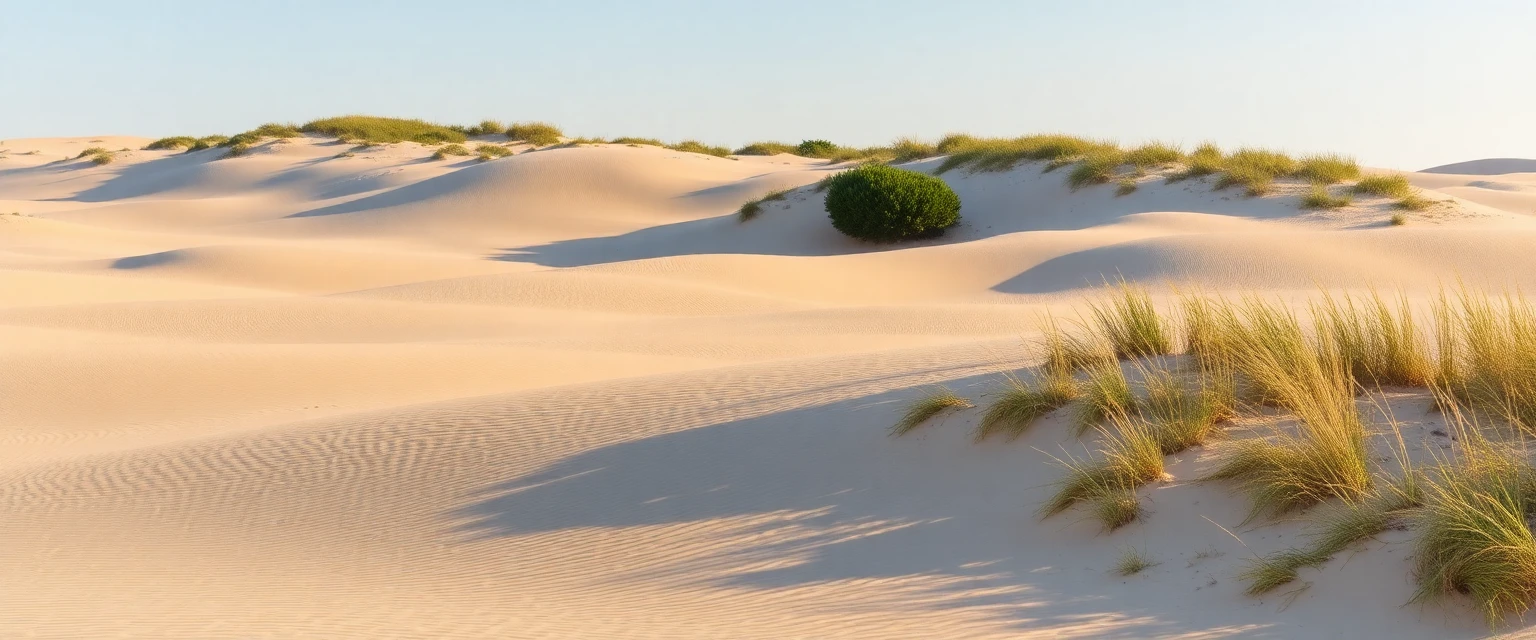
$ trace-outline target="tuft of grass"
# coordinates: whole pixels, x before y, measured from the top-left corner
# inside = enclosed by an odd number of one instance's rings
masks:
[[[1352,205],[1352,199],[1346,195],[1333,196],[1324,184],[1314,184],[1302,199],[1301,204],[1303,208],[1312,209],[1337,209]]]
[[[247,142],[236,142],[236,143],[228,145],[228,150],[224,158],[240,157],[248,154],[251,148],[251,144]]]
[[[1144,422],[1125,416],[1116,417],[1114,427],[1104,430],[1103,446],[1098,459],[1077,460],[1071,457],[1056,460],[1067,469],[1067,475],[1056,483],[1057,490],[1038,511],[1042,517],[1049,517],[1062,512],[1080,503],[1091,502],[1108,493],[1119,490],[1132,490],[1164,476],[1164,458],[1154,435]]]
[[[1416,194],[1411,194],[1398,200],[1393,203],[1394,208],[1411,211],[1422,211],[1428,209],[1433,203],[1432,201]],[[1401,225],[1406,221],[1402,214],[1394,214],[1393,220],[1403,219],[1403,222],[1394,222],[1393,225]]]
[[[1352,158],[1336,154],[1302,156],[1293,175],[1317,185],[1329,185],[1359,178],[1361,173],[1358,163]]]
[[[197,139],[189,136],[175,136],[158,139],[143,147],[144,150],[171,150],[188,148],[196,144]]]
[[[1437,317],[1450,317],[1453,323],[1451,327],[1439,331],[1442,354],[1449,351],[1454,357],[1441,356],[1438,377],[1445,380],[1451,394],[1480,413],[1497,418],[1527,432],[1536,432],[1536,312],[1522,296],[1506,294],[1499,298],[1464,290],[1460,294],[1456,310],[1437,310]]]
[[[1214,187],[1219,190],[1234,186],[1242,186],[1246,196],[1256,197],[1268,194],[1273,189],[1273,183],[1276,178],[1295,174],[1300,165],[1297,161],[1286,154],[1269,150],[1253,148],[1241,148],[1221,159],[1222,174]]]
[[[1364,177],[1350,188],[1357,194],[1394,198],[1406,198],[1413,195],[1413,189],[1405,176],[1398,174],[1378,175]]]
[[[1186,154],[1176,145],[1153,141],[1126,151],[1124,157],[1124,162],[1140,169],[1153,168],[1177,163],[1183,160]]]
[[[1389,218],[1389,226],[1402,226],[1407,223],[1407,219],[1405,215],[1401,213],[1396,213]]]
[[[1068,371],[1047,371],[1031,385],[1012,375],[1006,376],[1006,387],[990,405],[978,424],[974,439],[979,442],[997,433],[1006,434],[1006,439],[1010,441],[1019,437],[1038,419],[1072,401],[1079,393],[1075,382]]]
[[[1536,475],[1520,455],[1474,440],[1463,451],[1459,460],[1442,462],[1437,471],[1438,480],[1427,485],[1425,504],[1413,522],[1418,534],[1414,544],[1415,575],[1418,583],[1413,602],[1422,602],[1454,592],[1470,596],[1493,627],[1508,614],[1523,614],[1536,600],[1536,540],[1528,523],[1536,497]]]
[[[933,157],[939,154],[936,145],[911,138],[898,138],[888,147],[892,156],[889,161],[893,163],[903,163]]]
[[[304,124],[297,129],[302,132],[334,137],[343,141],[366,140],[381,143],[395,143],[409,141],[423,144],[464,143],[467,139],[465,134],[445,126],[420,120],[361,115],[347,115],[315,120]]]
[[[1173,173],[1167,178],[1167,182],[1176,182],[1189,179],[1203,177],[1221,172],[1225,166],[1225,158],[1223,152],[1214,143],[1203,143],[1183,159],[1184,168],[1180,171]]]
[[[1117,150],[1103,150],[1093,152],[1082,159],[1068,176],[1067,183],[1074,190],[1093,185],[1106,183],[1114,177],[1115,172],[1125,161],[1124,153]]]
[[[1163,454],[1169,455],[1205,444],[1215,431],[1219,423],[1235,416],[1236,403],[1235,390],[1228,378],[1213,377],[1200,380],[1198,386],[1189,386],[1170,372],[1145,370],[1143,376],[1147,397],[1142,411],[1149,419],[1151,429]]]
[[[1092,509],[1094,516],[1100,523],[1104,532],[1112,532],[1141,518],[1145,514],[1134,488],[1118,487],[1106,491],[1095,497],[1092,502]]]
[[[768,156],[782,154],[795,154],[797,147],[788,143],[768,141],[755,142],[737,149],[733,153],[733,155],[744,156]]]
[[[1138,402],[1122,369],[1117,363],[1111,362],[1090,368],[1086,379],[1080,386],[1082,397],[1074,415],[1075,435],[1079,437],[1106,421],[1114,421],[1126,418],[1138,410]]]
[[[507,125],[497,120],[491,119],[485,119],[475,125],[463,128],[463,133],[469,136],[486,136],[504,134],[507,130]]]
[[[507,138],[517,141],[522,141],[535,146],[545,146],[559,143],[563,133],[559,128],[551,124],[542,122],[525,122],[511,124],[504,132]]]
[[[190,146],[186,149],[188,153],[212,148],[222,146],[229,138],[221,135],[212,135],[199,138]]]
[[[969,408],[973,406],[969,401],[956,395],[947,388],[940,386],[928,394],[912,402],[908,407],[903,416],[890,430],[892,437],[899,437],[914,430],[930,419],[946,411]]]
[[[719,157],[727,157],[731,154],[729,149],[725,147],[707,145],[701,142],[694,140],[686,140],[678,143],[666,146],[666,148],[676,151],[691,153],[695,153]]]
[[[1116,357],[1123,359],[1170,354],[1174,351],[1171,327],[1158,313],[1145,287],[1121,281],[1111,287],[1113,296],[1107,303],[1090,303],[1090,309],[1101,335],[1108,339]]]
[[[513,155],[513,151],[501,145],[486,144],[482,144],[474,148],[480,162]]]
[[[1326,292],[1321,301],[1313,305],[1312,314],[1317,332],[1327,337],[1330,346],[1337,354],[1346,370],[1355,381],[1375,385],[1427,386],[1434,376],[1427,337],[1416,325],[1407,297],[1400,295],[1395,306],[1389,304],[1375,291],[1357,304],[1353,296],[1346,294],[1338,298]]]
[[[941,174],[956,168],[966,167],[979,172],[1008,171],[1024,161],[1071,162],[1093,155],[1119,154],[1121,149],[1113,143],[1059,134],[1041,134],[1009,139],[981,139],[968,136],[950,136],[940,141],[935,150],[949,155],[935,170],[935,174]]]
[[[662,147],[666,146],[662,141],[651,138],[629,137],[619,137],[608,141],[613,144],[623,144],[632,146],[641,145]]]
[[[114,152],[104,150],[91,155],[91,162],[96,165],[103,165],[112,163],[115,159]]]
[[[1130,547],[1124,547],[1113,569],[1116,574],[1125,577],[1134,575],[1159,564],[1143,551]]]
[[[1113,348],[1100,336],[1088,331],[1081,331],[1077,333],[1068,333],[1062,330],[1054,318],[1047,315],[1042,327],[1042,340],[1045,359],[1043,366],[1048,372],[1069,374],[1073,372],[1086,370],[1105,364],[1113,364],[1115,360]]]
[[[298,137],[303,134],[300,129],[296,124],[272,123],[265,123],[252,130],[245,133],[250,135],[257,139],[266,138],[288,139]]]
[[[1125,196],[1135,192],[1138,188],[1138,182],[1133,178],[1125,178],[1119,181],[1115,194],[1118,197]]]
[[[737,213],[740,221],[745,222],[755,218],[762,210],[762,205],[767,202],[780,201],[785,200],[792,189],[778,189],[748,201],[739,208]]]
[[[460,144],[455,143],[439,147],[431,156],[431,160],[443,160],[451,156],[467,156],[472,155],[471,151],[467,148]]]
[[[101,147],[90,147],[80,152],[74,159],[79,159],[103,153],[111,153],[108,149]]]

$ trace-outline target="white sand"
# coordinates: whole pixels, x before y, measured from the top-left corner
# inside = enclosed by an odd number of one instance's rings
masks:
[[[1297,296],[1319,287],[1430,290],[1450,278],[1531,288],[1536,279],[1536,174],[1413,174],[1413,182],[1448,203],[1391,228],[1385,199],[1320,214],[1296,210],[1297,185],[1262,200],[1149,178],[1136,193],[1116,199],[1111,185],[1069,192],[1061,175],[1027,165],[1007,173],[945,175],[964,200],[964,223],[942,240],[884,248],[851,242],[828,226],[819,195],[804,188],[743,225],[731,213],[748,196],[819,181],[830,168],[793,156],[729,159],[614,145],[533,152],[490,162],[425,160],[430,150],[408,143],[332,158],[349,147],[315,139],[264,144],[244,158],[131,150],[106,167],[61,159],[89,146],[140,148],[143,138],[0,141],[0,215],[0,250],[0,638],[791,638],[1082,637],[1467,638],[1486,634],[1484,622],[1462,602],[1411,607],[1407,536],[1398,531],[1302,576],[1308,590],[1249,599],[1234,576],[1250,553],[1201,516],[1235,529],[1256,552],[1295,541],[1300,522],[1238,528],[1247,504],[1218,486],[1191,484],[1210,457],[1195,451],[1171,460],[1172,482],[1147,489],[1148,519],[1106,536],[1075,513],[1041,522],[1033,514],[1060,472],[1041,451],[1076,445],[1057,416],[1014,443],[970,443],[976,411],[956,415],[899,441],[884,436],[905,402],[936,381],[977,400],[996,384],[998,371],[1028,363],[1022,344],[1044,308],[1066,309],[1106,276]],[[1123,545],[1142,547],[1162,563],[1131,579],[1107,571]],[[1433,419],[1413,400],[1393,405],[1417,444]]]

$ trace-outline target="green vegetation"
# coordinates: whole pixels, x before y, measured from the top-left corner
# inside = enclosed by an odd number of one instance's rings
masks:
[[[1116,357],[1123,359],[1170,354],[1174,352],[1172,329],[1158,314],[1146,289],[1140,286],[1121,281],[1113,285],[1113,294],[1107,302],[1091,304],[1090,309],[1101,335],[1105,337],[1113,349]]]
[[[217,135],[211,135],[197,139],[192,145],[187,148],[188,153],[212,148],[221,146],[229,139],[225,136]]]
[[[1411,211],[1422,211],[1428,209],[1433,202],[1416,194],[1411,194],[1398,200],[1394,203],[1394,207],[1399,209]],[[1394,225],[1399,225],[1407,221],[1401,213],[1393,215]]]
[[[829,158],[839,151],[839,146],[827,140],[816,139],[814,140],[806,140],[797,145],[795,153],[800,156],[812,158]]]
[[[479,136],[502,135],[507,132],[507,125],[499,121],[491,119],[485,119],[475,125],[463,128],[463,133],[469,136]]]
[[[762,205],[767,202],[780,201],[785,200],[792,189],[778,189],[748,201],[741,206],[738,210],[738,217],[741,222],[746,222],[756,217],[762,210]]]
[[[1418,477],[1412,473],[1402,481],[1370,494],[1360,500],[1336,505],[1326,511],[1307,534],[1308,544],[1303,547],[1293,547],[1265,557],[1257,558],[1238,576],[1249,584],[1246,591],[1249,595],[1260,595],[1295,580],[1298,569],[1309,566],[1320,566],[1336,555],[1405,521],[1412,511],[1423,504],[1423,487]]]
[[[949,155],[935,170],[935,174],[941,174],[956,168],[968,167],[974,171],[1006,171],[1025,161],[1052,161],[1066,159],[1081,159],[1095,152],[1119,152],[1118,146],[1113,143],[1057,134],[1046,134],[1007,139],[982,139],[969,136],[953,135],[941,141],[938,148]]]
[[[113,152],[104,150],[91,155],[91,162],[96,165],[103,165],[111,163],[115,160],[115,156]]]
[[[513,155],[513,151],[501,145],[486,144],[482,144],[474,148],[480,162]]]
[[[197,143],[197,139],[189,136],[176,136],[158,139],[143,147],[144,150],[170,150],[188,148]]]
[[[682,152],[703,154],[718,157],[728,157],[731,151],[725,147],[707,145],[698,141],[692,140],[687,140],[671,145],[666,145],[668,149]]]
[[[980,441],[999,433],[1006,434],[1006,439],[1011,440],[1018,438],[1037,420],[1047,414],[1064,406],[1078,396],[1078,388],[1069,371],[1057,370],[1048,372],[1032,384],[1027,384],[1014,375],[1007,375],[1005,388],[984,414],[977,427],[975,439]]]
[[[1184,166],[1183,170],[1170,174],[1167,180],[1173,182],[1202,177],[1218,173],[1223,170],[1225,157],[1222,151],[1215,145],[1211,143],[1203,143],[1184,158]]]
[[[969,401],[958,396],[946,387],[939,387],[928,394],[912,402],[902,417],[891,429],[890,434],[897,437],[910,432],[937,415],[946,411],[968,408],[973,406]]]
[[[650,138],[628,137],[619,137],[608,141],[613,144],[638,145],[656,146],[661,147],[667,146],[662,141]]]
[[[938,178],[920,173],[881,165],[865,165],[837,174],[829,183],[825,205],[834,227],[843,233],[855,238],[876,242],[892,242],[909,239],[936,237],[959,222],[960,199],[948,185]]]
[[[1351,188],[1356,194],[1395,198],[1407,198],[1413,194],[1412,188],[1405,176],[1394,174],[1392,175],[1379,175],[1369,176],[1361,179]]]
[[[1133,178],[1128,177],[1119,181],[1115,193],[1117,197],[1125,196],[1135,192],[1138,188],[1138,182]]]
[[[442,146],[437,149],[431,157],[432,160],[443,160],[450,156],[467,156],[472,155],[471,151],[462,145],[454,143]]]
[[[1112,532],[1141,518],[1144,513],[1137,495],[1134,489],[1123,487],[1116,487],[1101,493],[1092,500],[1091,507],[1095,518],[1099,521],[1104,532]],[[1141,569],[1137,568],[1129,573],[1135,573]]]
[[[286,139],[298,137],[302,135],[300,128],[296,124],[266,123],[256,128],[241,135],[249,134],[257,139],[264,138],[269,138]]]
[[[1406,224],[1407,220],[1405,215],[1401,213],[1397,213],[1390,217],[1389,222],[1390,226],[1402,226]]]
[[[1301,158],[1293,175],[1317,185],[1327,185],[1360,178],[1360,169],[1356,161],[1352,158],[1335,154],[1308,155]]]
[[[798,150],[796,146],[787,143],[768,141],[762,142],[755,142],[735,150],[732,155],[747,156],[765,156],[783,154],[795,154]]]
[[[1185,155],[1178,146],[1159,142],[1150,142],[1125,152],[1123,157],[1124,163],[1140,168],[1153,168],[1177,163],[1184,159]]]
[[[544,146],[559,143],[563,133],[559,128],[551,124],[542,122],[525,122],[523,123],[514,123],[505,130],[505,134],[508,139],[525,142],[535,146]]]
[[[1080,386],[1082,400],[1078,405],[1074,416],[1075,434],[1079,437],[1106,421],[1121,421],[1129,419],[1138,409],[1138,402],[1123,371],[1117,363],[1108,362],[1089,369],[1087,378]]]
[[[447,127],[416,119],[406,119],[359,115],[350,115],[310,121],[299,127],[299,131],[334,137],[343,141],[361,140],[381,143],[416,142],[422,144],[463,143],[467,139],[465,134]]]
[[[1144,422],[1119,415],[1114,426],[1103,430],[1103,446],[1097,459],[1079,460],[1070,457],[1058,460],[1067,470],[1066,476],[1056,484],[1056,491],[1040,509],[1040,516],[1049,517],[1058,514],[1080,503],[1090,503],[1107,494],[1129,491],[1160,478],[1164,475],[1163,456],[1154,435]]]
[[[90,147],[85,149],[75,156],[75,159],[79,159],[105,153],[111,153],[108,149],[101,147]]]
[[[1352,199],[1345,195],[1335,196],[1330,193],[1327,187],[1321,184],[1314,184],[1302,199],[1302,207],[1308,209],[1337,209],[1352,205]]]
[[[1144,570],[1157,565],[1146,553],[1131,547],[1125,547],[1122,552],[1114,567],[1114,572],[1118,575],[1125,577],[1139,573]]]
[[[1113,178],[1118,167],[1125,164],[1125,154],[1117,150],[1104,149],[1092,152],[1079,160],[1068,178],[1068,185],[1074,190],[1089,186],[1106,183]]]
[[[228,144],[228,150],[224,158],[240,157],[248,154],[251,148],[251,144],[247,142],[236,142],[232,144]]]

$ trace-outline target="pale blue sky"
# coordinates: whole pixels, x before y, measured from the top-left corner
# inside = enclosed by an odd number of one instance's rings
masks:
[[[0,138],[117,134],[145,135],[233,133],[266,121],[293,121],[356,112],[468,123],[481,118],[549,120],[578,135],[692,138],[732,146],[758,139],[824,138],[856,146],[956,131],[995,135],[1056,131],[1121,139],[1268,145],[1298,152],[1338,150],[1369,164],[1409,169],[1481,157],[1536,157],[1536,3],[1521,1],[1068,1],[851,1],[545,2],[135,1],[0,0]]]

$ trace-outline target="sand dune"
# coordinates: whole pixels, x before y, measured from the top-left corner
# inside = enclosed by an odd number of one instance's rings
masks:
[[[1536,172],[1515,161],[1474,161],[1409,175],[1438,205],[1391,227],[1391,201],[1364,197],[1340,211],[1299,210],[1300,183],[1260,198],[1149,176],[1123,198],[1109,185],[1074,191],[1035,164],[997,173],[945,172],[963,202],[962,224],[941,238],[897,245],[858,244],[831,229],[813,184],[839,167],[792,156],[719,158],[646,146],[596,145],[529,151],[489,162],[427,159],[431,149],[409,142],[357,151],[317,137],[263,143],[245,157],[220,159],[220,152],[129,151],[104,166],[69,159],[88,146],[141,148],[139,137],[5,140],[0,157],[0,215],[0,251],[0,506],[0,637],[280,638],[1315,637],[1477,638],[1488,628],[1468,605],[1403,606],[1412,590],[1401,531],[1307,575],[1312,587],[1291,597],[1247,598],[1234,576],[1250,553],[1281,549],[1302,530],[1299,521],[1241,528],[1246,501],[1195,479],[1212,461],[1198,449],[1170,459],[1172,479],[1149,490],[1152,518],[1107,536],[1089,522],[1033,516],[1059,472],[1045,452],[1075,445],[1058,415],[1014,443],[971,443],[975,414],[957,415],[903,440],[885,437],[908,399],[940,382],[977,401],[1005,371],[1033,363],[1026,348],[1044,311],[1075,314],[1079,299],[1110,278],[1223,292],[1304,296],[1320,287],[1402,289],[1418,297],[1457,277],[1479,285],[1536,288]],[[1108,573],[1120,545],[1143,546],[1163,564],[1131,579]],[[1441,422],[1414,398],[1393,408],[1421,441]],[[796,189],[746,223],[733,214],[743,201],[781,187]],[[1246,549],[1201,516],[1241,532]]]

